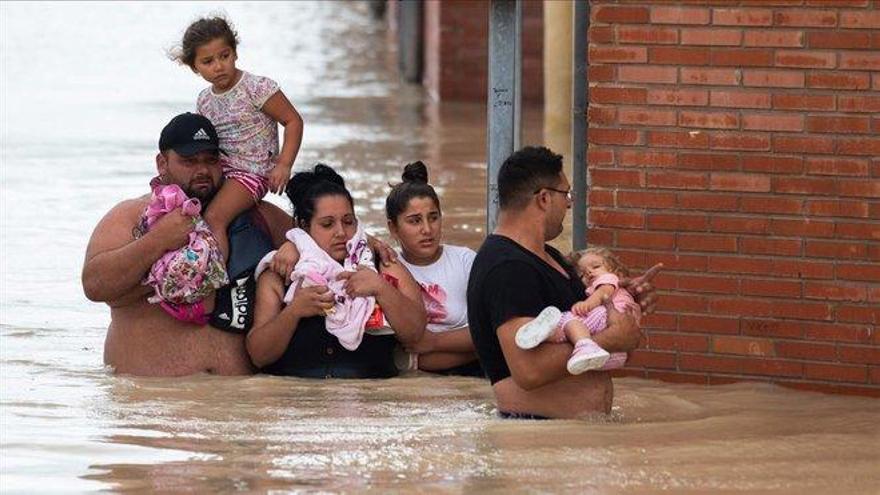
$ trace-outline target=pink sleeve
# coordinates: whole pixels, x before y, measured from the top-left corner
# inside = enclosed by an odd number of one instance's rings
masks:
[[[245,90],[255,108],[261,109],[267,100],[280,89],[278,84],[273,80],[266,77],[253,75],[245,80]]]
[[[612,285],[616,290],[619,286],[619,279],[616,275],[612,274],[604,274],[596,278],[587,289],[586,293],[588,296],[595,292],[601,285]]]

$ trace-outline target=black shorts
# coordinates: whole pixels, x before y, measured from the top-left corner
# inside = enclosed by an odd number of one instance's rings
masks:
[[[253,269],[242,272],[226,286],[215,291],[215,307],[209,321],[210,325],[221,330],[238,334],[245,334],[249,331],[253,324],[255,304],[256,282]]]
[[[272,249],[272,243],[263,219],[255,208],[239,214],[228,227],[229,251],[227,271],[230,275],[230,283],[215,292],[215,308],[208,322],[215,328],[237,334],[246,334],[253,325],[255,303],[256,281],[254,277],[254,270],[262,257]]]
[[[503,419],[533,420],[549,420],[553,418],[551,418],[539,415],[527,413],[510,412],[502,411],[498,411],[499,417]]]

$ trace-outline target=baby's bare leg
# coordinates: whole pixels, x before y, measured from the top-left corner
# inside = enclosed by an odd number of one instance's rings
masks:
[[[564,324],[563,330],[568,340],[572,345],[583,339],[590,339],[591,333],[589,329],[584,322],[577,318],[573,318]]]

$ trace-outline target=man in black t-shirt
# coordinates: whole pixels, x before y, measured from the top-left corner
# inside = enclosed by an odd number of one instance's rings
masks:
[[[482,365],[492,384],[499,410],[503,416],[569,418],[597,411],[610,412],[613,391],[609,373],[596,371],[571,376],[566,369],[566,363],[573,349],[569,343],[545,343],[531,350],[520,349],[513,340],[517,329],[534,318],[547,306],[555,306],[564,311],[584,298],[585,287],[572,267],[557,250],[545,243],[559,236],[563,229],[563,220],[572,202],[569,182],[562,170],[562,157],[543,147],[527,147],[512,154],[501,167],[498,180],[499,200],[499,215],[496,229],[484,242],[476,257],[470,274],[467,298],[470,330]],[[616,311],[608,301],[608,328],[593,337],[597,344],[609,352],[628,352],[638,345],[640,332],[633,316]],[[652,310],[655,296],[646,276],[633,291],[647,313]]]

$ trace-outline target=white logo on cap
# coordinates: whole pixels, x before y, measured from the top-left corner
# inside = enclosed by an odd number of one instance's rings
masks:
[[[210,140],[210,138],[206,132],[203,128],[200,128],[193,136],[192,140]]]

